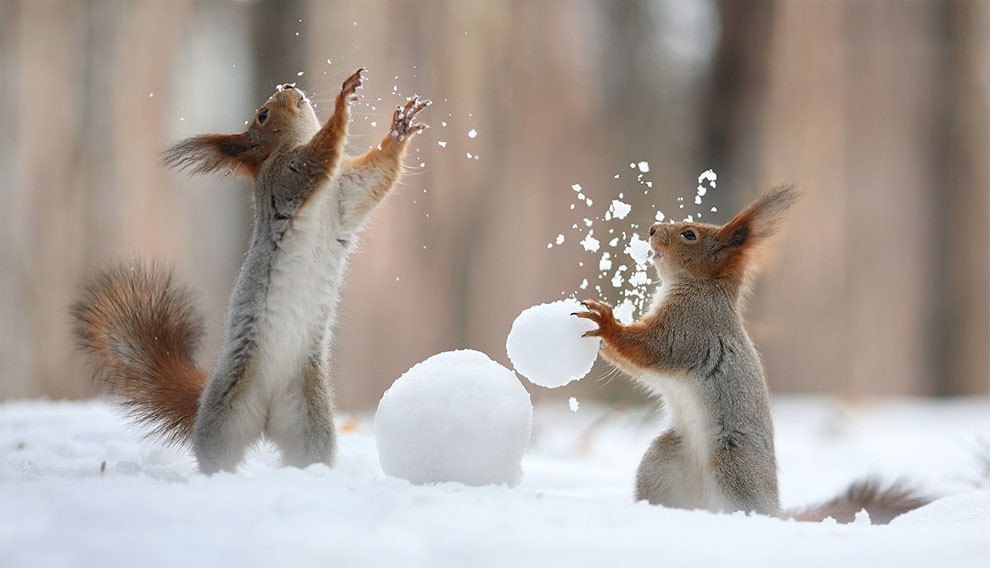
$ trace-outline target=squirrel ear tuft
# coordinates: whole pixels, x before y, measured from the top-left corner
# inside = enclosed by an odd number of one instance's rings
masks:
[[[783,221],[787,212],[797,200],[798,194],[793,184],[788,184],[775,187],[769,190],[746,207],[732,219],[718,230],[717,236],[725,247],[749,247],[756,246],[776,232]]]
[[[181,170],[187,170],[194,174],[205,174],[225,170],[254,178],[264,158],[249,138],[247,133],[231,135],[209,134],[185,139],[171,145],[162,153],[162,162],[165,166]]]

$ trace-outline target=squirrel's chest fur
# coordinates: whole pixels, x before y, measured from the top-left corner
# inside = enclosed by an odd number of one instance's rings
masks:
[[[323,366],[327,362],[339,292],[353,236],[342,232],[339,221],[338,197],[332,186],[319,189],[288,219],[259,216],[253,244],[235,288],[231,303],[230,333],[236,341],[245,342],[251,346],[245,354],[252,359],[248,368],[255,370],[246,379],[266,385],[268,391],[276,392],[299,378],[305,365]],[[240,313],[255,313],[250,325],[238,325]]]

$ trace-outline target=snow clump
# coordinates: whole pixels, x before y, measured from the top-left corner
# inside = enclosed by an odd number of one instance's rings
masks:
[[[504,484],[515,486],[522,477],[521,461],[531,435],[533,408],[529,395],[514,373],[475,350],[458,350],[437,354],[414,366],[396,380],[383,396],[378,406],[374,425],[380,464],[385,474],[415,483],[458,482],[468,485]]]
[[[506,347],[508,355],[515,369],[534,384],[548,388],[557,388],[582,378],[589,373],[597,357],[600,341],[597,337],[581,337],[584,333],[596,328],[596,324],[589,320],[571,315],[584,309],[577,300],[567,299],[547,304],[543,304],[526,309],[515,319],[507,338]]]

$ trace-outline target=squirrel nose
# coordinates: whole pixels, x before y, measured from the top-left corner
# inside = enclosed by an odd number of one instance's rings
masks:
[[[293,84],[283,84],[282,87],[282,89],[295,89],[295,85]]]

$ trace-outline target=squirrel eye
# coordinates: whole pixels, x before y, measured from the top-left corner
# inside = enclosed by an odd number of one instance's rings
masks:
[[[268,109],[264,109],[259,112],[257,118],[259,124],[264,124],[268,116]]]
[[[698,238],[697,237],[694,231],[690,230],[686,230],[681,233],[681,236],[687,240],[688,241],[694,241]]]

